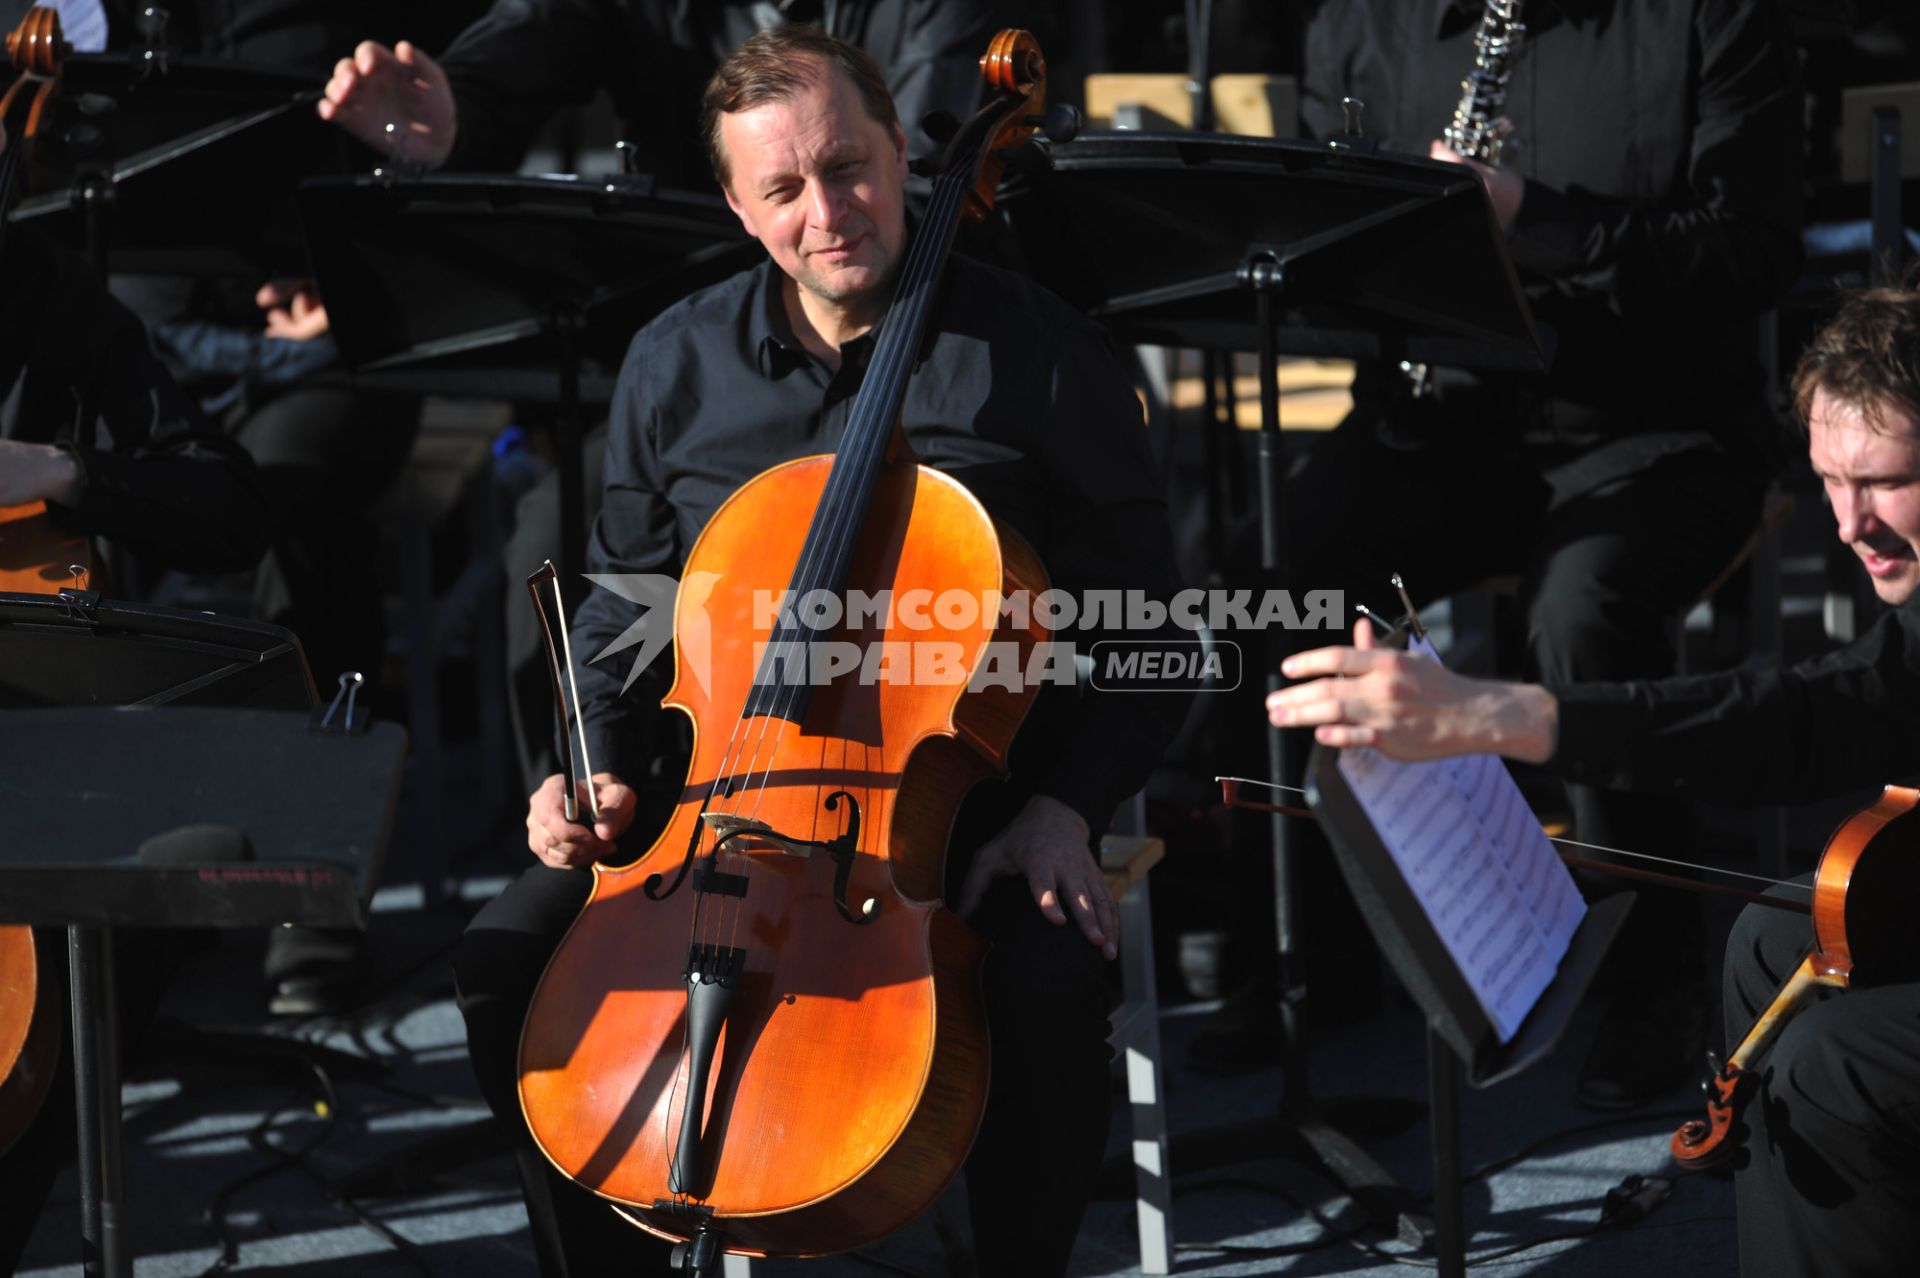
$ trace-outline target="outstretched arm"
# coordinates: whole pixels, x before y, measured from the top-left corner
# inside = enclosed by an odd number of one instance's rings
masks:
[[[1476,753],[1493,753],[1528,762],[1546,762],[1554,753],[1558,726],[1558,699],[1539,685],[1469,679],[1454,673],[1427,655],[1375,647],[1369,621],[1356,623],[1353,646],[1316,649],[1287,658],[1281,669],[1287,677],[1312,681],[1269,694],[1267,705],[1270,721],[1281,727],[1314,727],[1316,742],[1329,747],[1370,746],[1397,760],[1417,761]]]

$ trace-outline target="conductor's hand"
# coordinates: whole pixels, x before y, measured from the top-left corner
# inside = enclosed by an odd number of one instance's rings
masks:
[[[1266,703],[1271,723],[1281,727],[1314,727],[1316,742],[1329,747],[1370,746],[1397,760],[1420,761],[1473,753],[1496,753],[1527,761],[1543,762],[1553,754],[1557,724],[1557,700],[1539,686],[1467,679],[1425,655],[1375,647],[1370,622],[1356,623],[1353,647],[1324,648],[1296,655],[1283,662],[1282,673],[1291,678],[1311,678],[1310,682],[1269,694]]]
[[[451,152],[457,127],[455,100],[444,72],[426,53],[405,40],[390,49],[376,41],[363,41],[350,57],[339,60],[317,106],[320,117],[338,124],[373,149],[401,164],[420,164],[430,169],[442,166]]]
[[[556,868],[581,868],[598,861],[616,860],[615,842],[631,823],[635,813],[635,794],[616,775],[603,771],[594,775],[592,782],[599,804],[600,818],[590,826],[566,820],[564,805],[566,778],[558,774],[551,775],[530,798],[527,822],[529,850],[541,861]],[[581,782],[577,794],[579,813],[588,814],[587,783]]]
[[[1502,231],[1508,229],[1515,219],[1525,196],[1525,182],[1518,172],[1506,167],[1490,165],[1464,157],[1441,141],[1430,142],[1429,158],[1467,165],[1480,176]]]
[[[1085,820],[1068,805],[1046,796],[1034,796],[1008,826],[978,850],[962,888],[957,913],[965,918],[977,909],[993,879],[1023,875],[1036,904],[1051,923],[1065,925],[1070,907],[1074,921],[1086,937],[1110,959],[1117,955],[1118,915],[1095,858],[1088,847],[1089,832]]]

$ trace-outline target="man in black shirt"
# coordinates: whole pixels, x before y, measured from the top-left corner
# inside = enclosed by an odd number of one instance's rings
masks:
[[[676,305],[636,336],[616,388],[605,497],[588,555],[595,574],[675,573],[716,507],[744,482],[780,460],[833,451],[848,423],[909,240],[903,212],[906,138],[871,59],[810,27],[782,27],[753,38],[719,70],[707,94],[714,165],[732,206],[772,260]],[[976,787],[955,822],[947,899],[994,943],[983,975],[995,1070],[985,1120],[967,1166],[979,1271],[1001,1276],[1062,1274],[1104,1142],[1108,1098],[1102,958],[1115,955],[1115,917],[1090,849],[1119,801],[1140,787],[1177,724],[1181,699],[1046,687],[1012,749],[1010,781]],[[1103,333],[1029,281],[957,256],[950,263],[900,415],[905,439],[919,459],[958,478],[1042,556],[1055,588],[1082,598],[1133,589],[1163,598],[1174,578],[1170,535],[1136,400]],[[541,861],[481,913],[465,936],[455,968],[477,1076],[497,1112],[519,1130],[513,1052],[535,977],[589,891],[588,863],[630,863],[639,847],[615,843],[636,822],[637,730],[656,710],[623,693],[623,671],[589,661],[578,676],[602,817],[591,828],[565,820],[562,777],[550,777],[530,802],[528,847]],[[571,640],[583,661],[603,651],[637,621],[640,610],[610,590],[596,590],[579,610]],[[577,1247],[568,1235],[572,1271],[632,1252],[631,1236]],[[550,1191],[555,1214],[577,1211],[578,1188],[532,1183],[529,1200]]]
[[[1797,263],[1802,125],[1795,56],[1775,0],[1541,0],[1530,5],[1503,107],[1512,128],[1499,169],[1480,166],[1535,317],[1551,335],[1551,370],[1537,377],[1482,377],[1441,369],[1422,398],[1398,369],[1362,369],[1350,418],[1313,448],[1287,487],[1287,544],[1292,580],[1378,603],[1389,573],[1400,572],[1419,597],[1440,599],[1495,575],[1518,574],[1525,613],[1528,675],[1554,681],[1658,676],[1673,670],[1670,628],[1734,557],[1754,526],[1778,453],[1757,360],[1756,319],[1788,286]],[[1342,133],[1342,97],[1365,103],[1366,133],[1384,148],[1457,160],[1434,141],[1451,119],[1475,55],[1482,6],[1470,0],[1337,0],[1317,12],[1308,33],[1301,120],[1310,137]],[[1580,1099],[1607,1108],[1641,1102],[1679,1079],[1704,1029],[1698,905],[1682,893],[1646,891],[1629,927],[1664,944],[1622,946],[1623,955],[1661,953],[1660,966],[1617,963],[1610,978],[1623,989],[1581,1074]],[[1637,846],[1686,822],[1684,801],[1570,788],[1577,837],[1604,846]]]
[[[1356,646],[1295,655],[1282,667],[1289,677],[1317,679],[1270,696],[1269,715],[1283,726],[1310,727],[1327,747],[1370,746],[1407,760],[1490,752],[1545,765],[1574,782],[1728,801],[1807,801],[1920,775],[1920,294],[1885,288],[1852,297],[1804,355],[1794,381],[1796,404],[1808,425],[1810,461],[1825,486],[1841,538],[1859,558],[1890,613],[1847,648],[1787,669],[1616,683],[1513,684],[1463,679],[1424,657],[1374,649],[1367,628],[1356,628]],[[1892,984],[1830,997],[1786,1024],[1760,1065],[1759,1088],[1745,1108],[1747,1164],[1737,1174],[1742,1271],[1748,1277],[1896,1273],[1920,1247],[1920,984]],[[1728,1049],[1737,1044],[1805,953],[1812,936],[1805,919],[1750,905],[1729,940],[1725,980]]]
[[[515,169],[547,123],[566,108],[581,106],[604,88],[623,123],[632,163],[667,186],[699,188],[711,181],[695,114],[701,89],[720,60],[758,29],[807,21],[868,51],[881,65],[912,145],[925,142],[918,124],[931,111],[966,118],[981,95],[977,61],[996,30],[996,0],[500,0],[458,37],[437,61],[414,43],[363,42],[336,66],[318,110],[381,153],[431,168],[490,171]],[[506,613],[510,700],[523,772],[531,786],[558,765],[549,745],[552,732],[541,639],[524,605]],[[559,557],[558,476],[551,473],[520,500],[505,557],[510,576],[520,579],[544,560]],[[586,519],[597,509],[604,435],[596,428],[583,444]]]

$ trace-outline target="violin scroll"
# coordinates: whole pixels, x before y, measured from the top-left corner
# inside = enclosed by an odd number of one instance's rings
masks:
[[[1739,1065],[1730,1062],[1723,1064],[1705,1083],[1706,1117],[1687,1120],[1670,1139],[1670,1154],[1686,1170],[1706,1170],[1724,1163],[1732,1157],[1736,1146],[1733,1137],[1738,1116],[1752,1089],[1753,1076]]]
[[[1032,33],[1012,28],[999,31],[978,63],[987,86],[1001,99],[983,110],[960,131],[949,148],[946,168],[970,161],[973,167],[963,214],[970,221],[982,221],[994,206],[1001,177],[1012,154],[1030,139],[1045,119],[1046,61]],[[977,153],[968,150],[978,144]]]
[[[34,6],[6,37],[7,50],[15,68],[19,73],[45,77],[57,74],[62,63],[73,53],[71,45],[65,40],[58,10],[48,6]]]

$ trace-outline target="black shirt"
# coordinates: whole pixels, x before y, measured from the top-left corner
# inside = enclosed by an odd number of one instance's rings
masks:
[[[1163,495],[1147,445],[1140,406],[1103,331],[1025,278],[960,257],[953,258],[901,414],[907,441],[921,462],[953,475],[1038,552],[1055,588],[1075,592],[1138,589],[1165,600],[1177,577]],[[779,461],[836,449],[879,330],[843,346],[841,369],[832,375],[794,337],[782,302],[777,268],[768,262],[677,303],[635,336],[616,385],[608,443],[604,504],[589,547],[589,572],[600,574],[674,573],[718,505],[745,481]],[[1140,788],[1186,710],[1185,699],[1165,693],[1086,692],[1048,685],[1023,728],[1011,759],[1016,791],[1045,793],[1074,807],[1098,833],[1117,803]],[[621,696],[628,658],[585,664],[640,617],[640,609],[606,589],[594,589],[578,611],[572,635],[593,765],[634,781],[647,765],[635,752],[641,718],[656,711],[640,690]],[[1076,631],[1057,635],[1085,652],[1098,634]]]
[[[488,14],[463,33],[440,59],[457,98],[458,122],[450,169],[515,169],[542,126],[560,109],[584,104],[603,87],[639,149],[638,167],[675,186],[705,186],[712,181],[699,129],[699,104],[706,82],[723,59],[758,30],[783,20],[812,22],[871,53],[884,72],[913,155],[927,149],[918,122],[936,108],[965,119],[982,96],[977,61],[1000,25],[993,20],[998,0],[563,0],[497,0]]]
[[[1544,383],[1511,388],[1518,400],[1484,400],[1485,407],[1515,403],[1543,441],[1582,449],[1624,435],[1641,435],[1627,450],[1642,456],[1661,447],[1645,437],[1708,434],[1744,451],[1772,443],[1755,354],[1754,319],[1781,298],[1798,265],[1803,135],[1797,61],[1777,0],[1535,0],[1524,7],[1526,30],[1508,89],[1505,112],[1515,128],[1502,161],[1526,179],[1526,194],[1509,235],[1512,254],[1535,314],[1558,338],[1553,365]],[[1384,148],[1423,155],[1450,121],[1473,57],[1481,6],[1468,0],[1329,0],[1309,28],[1302,96],[1303,132],[1323,139],[1341,131],[1341,96],[1352,95],[1366,104],[1367,132]]]
[[[1920,601],[1912,601],[1882,617],[1864,636],[1842,649],[1785,669],[1729,672],[1629,683],[1576,685],[1553,689],[1560,702],[1558,746],[1550,766],[1571,780],[1619,788],[1666,791],[1726,802],[1805,802],[1920,776]]]

